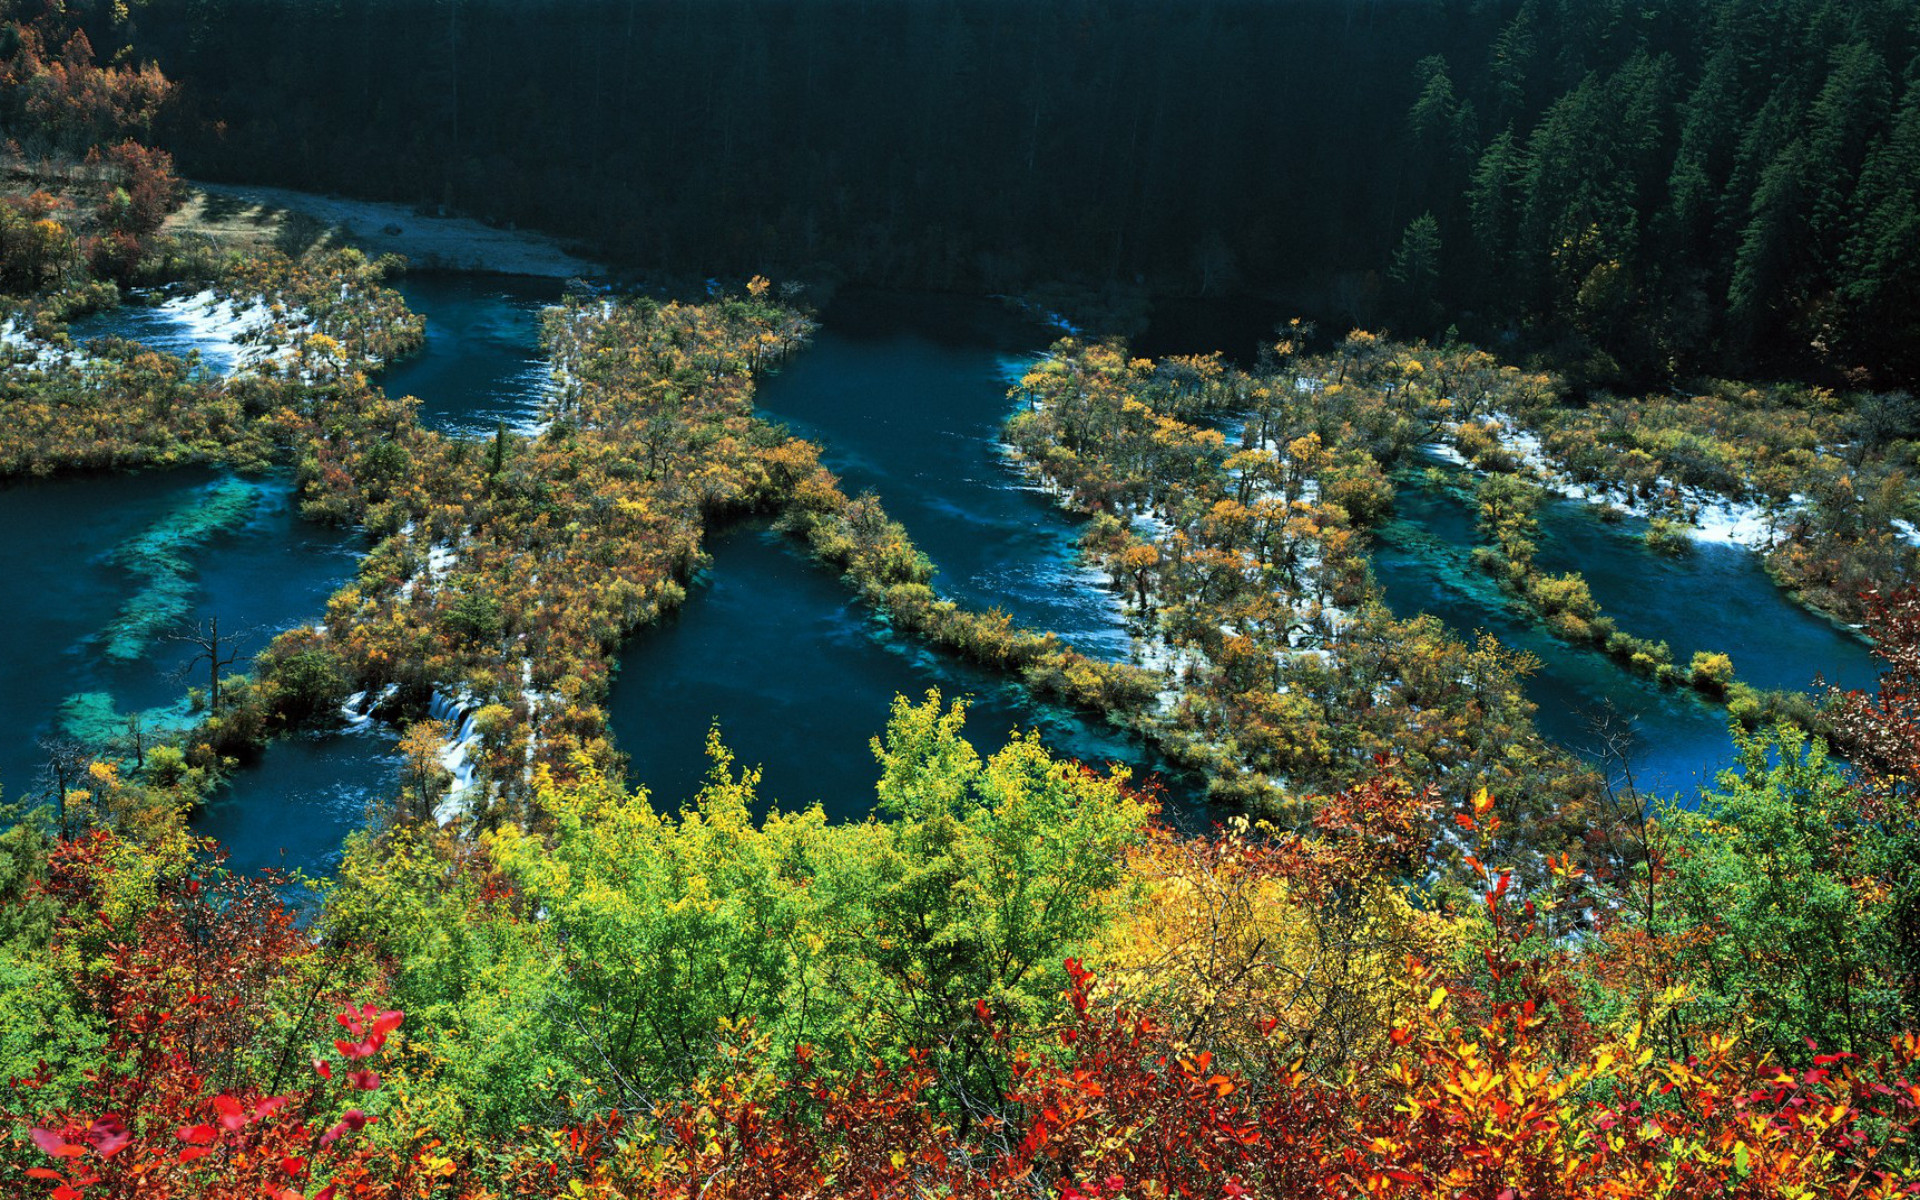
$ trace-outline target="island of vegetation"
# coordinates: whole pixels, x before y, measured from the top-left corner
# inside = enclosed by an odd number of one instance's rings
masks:
[[[0,865],[0,1186],[50,1200],[935,1197],[1767,1198],[1920,1196],[1920,542],[1912,345],[1920,264],[1920,23],[1893,0],[1265,5],[871,4],[845,47],[821,4],[484,4],[0,3],[0,482],[209,470],[216,482],[115,551],[137,588],[98,641],[116,663],[183,636],[192,673],[164,722],[95,698],[68,712],[39,787],[9,780]],[[846,486],[825,438],[796,436],[755,401],[820,335],[814,300],[838,277],[998,290],[1104,317],[1021,364],[999,434],[1010,473],[1045,495],[1124,621],[1133,652],[1107,655],[957,594],[878,495]],[[870,743],[872,791],[860,820],[782,802],[714,731],[698,788],[669,796],[638,782],[608,711],[623,644],[692,603],[718,533],[760,519],[842,582],[875,628],[1156,749],[1201,805],[1121,763],[1074,761],[1033,728],[987,737],[960,695],[900,695]],[[395,234],[271,213],[184,184],[167,147],[209,172],[314,186],[378,176],[425,207],[543,223],[659,275],[570,285],[542,314],[539,418],[483,436],[437,427],[384,374],[427,344]],[[1624,756],[1582,756],[1542,735],[1527,688],[1537,657],[1388,603],[1374,557],[1400,504],[1437,493],[1470,510],[1473,579],[1529,628],[1726,722],[1728,766],[1690,795],[1643,792]],[[1745,546],[1793,601],[1867,637],[1883,671],[1876,689],[1767,690],[1712,643],[1688,656],[1601,608],[1583,574],[1543,566],[1544,508],[1571,498],[1682,561],[1705,541]],[[1180,131],[1269,129],[1249,75],[1288,28],[1316,50],[1280,92],[1365,66],[1399,73],[1350,119],[1390,123],[1413,218],[1356,164],[1295,218],[1325,224],[1349,200],[1381,277],[1332,271],[1250,206],[1284,194],[1257,165],[1202,215],[1117,161],[1195,168]],[[270,746],[350,724],[383,730],[397,765],[331,872],[247,874],[194,822]],[[255,644],[189,614],[190,554],[243,522],[268,478],[356,546],[355,569],[315,613]],[[1188,271],[1202,293],[1289,261],[1347,303],[1338,328],[1281,320],[1251,357],[1137,351],[1123,312]],[[221,358],[75,334],[88,313],[165,305],[220,330]],[[555,265],[559,245],[501,228],[414,240],[457,265]],[[850,163],[908,155],[857,190],[760,112],[788,87],[794,120],[842,127]],[[983,88],[1007,100],[948,146],[934,114]],[[880,44],[902,49],[843,94],[817,82]],[[1275,144],[1324,151],[1343,131],[1315,125]],[[899,75],[908,104],[868,94]],[[844,116],[873,107],[872,143]]]

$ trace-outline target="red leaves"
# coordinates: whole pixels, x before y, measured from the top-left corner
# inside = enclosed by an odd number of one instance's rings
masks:
[[[360,1010],[346,1009],[336,1015],[336,1022],[348,1029],[354,1039],[365,1038],[359,1041],[335,1040],[333,1045],[343,1057],[357,1060],[371,1057],[383,1048],[388,1034],[399,1027],[403,1019],[403,1013],[392,1011],[375,1013],[373,1006],[364,1004]]]
[[[297,926],[270,887],[221,873],[199,878],[197,864],[139,857],[149,851],[100,832],[52,847],[42,892],[55,911],[55,939],[83,968],[65,982],[84,1006],[101,1015],[108,1069],[91,1071],[60,1094],[66,1107],[55,1109],[44,1068],[1,1091],[0,1114],[32,1143],[34,1163],[0,1164],[0,1196],[65,1196],[72,1200],[194,1200],[305,1195],[289,1186],[311,1179],[367,1181],[386,1152],[355,1136],[372,1118],[354,1104],[382,1085],[376,1057],[403,1021],[402,1013],[357,1002],[326,982],[315,941]],[[288,1031],[284,1014],[311,1003],[333,1013],[359,1053],[347,1072],[318,1054],[327,1032],[318,1023]],[[125,885],[113,877],[130,863],[157,882],[154,902],[130,917],[110,898]],[[314,1066],[285,1088],[278,1079],[281,1061],[296,1065],[302,1052]]]
[[[230,1132],[239,1130],[251,1119],[251,1115],[235,1099],[223,1094],[215,1097],[213,1103],[219,1115],[218,1120],[221,1127]]]
[[[331,1146],[349,1132],[358,1132],[371,1122],[371,1118],[360,1109],[350,1109],[342,1114],[341,1119],[322,1136],[320,1143],[322,1147]]]
[[[87,1140],[103,1158],[110,1157],[127,1147],[131,1141],[131,1135],[120,1118],[110,1114],[95,1120],[87,1133]]]
[[[86,1152],[84,1147],[66,1142],[58,1135],[44,1129],[36,1128],[30,1131],[30,1138],[42,1151],[57,1158],[76,1157]]]

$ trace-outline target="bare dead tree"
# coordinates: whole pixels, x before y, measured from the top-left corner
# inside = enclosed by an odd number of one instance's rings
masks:
[[[84,778],[93,757],[87,747],[75,739],[56,735],[42,735],[35,742],[43,757],[40,779],[54,801],[60,837],[70,837],[73,831],[67,806],[67,796]]]
[[[136,770],[143,769],[145,752],[152,740],[145,726],[145,719],[141,713],[135,712],[126,715],[123,734],[115,740],[115,748],[125,750],[134,757]]]
[[[1630,855],[1620,864],[1626,869],[1643,864],[1646,871],[1644,894],[1638,898],[1643,921],[1651,928],[1656,914],[1656,890],[1662,863],[1653,822],[1648,810],[1648,798],[1638,790],[1633,767],[1638,739],[1633,718],[1608,702],[1591,718],[1590,729],[1595,741],[1593,752],[1600,767],[1609,819],[1607,842],[1610,854],[1618,848],[1630,849]]]
[[[218,616],[212,616],[201,622],[192,623],[173,633],[166,635],[168,640],[186,644],[197,651],[182,667],[182,673],[187,675],[203,664],[207,669],[208,712],[217,716],[221,705],[221,673],[240,659],[242,653],[241,644],[258,633],[256,629],[247,628],[222,634]]]

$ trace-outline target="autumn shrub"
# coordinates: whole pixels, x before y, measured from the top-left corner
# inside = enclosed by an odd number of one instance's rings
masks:
[[[1685,528],[1670,520],[1656,518],[1649,522],[1643,539],[1648,547],[1656,553],[1672,557],[1677,557],[1689,553],[1694,543]]]

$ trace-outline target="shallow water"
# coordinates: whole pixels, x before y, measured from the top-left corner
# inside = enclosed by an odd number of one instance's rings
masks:
[[[1550,740],[1591,758],[1603,749],[1594,721],[1610,712],[1628,721],[1633,732],[1630,760],[1636,783],[1645,793],[1688,795],[1731,762],[1732,748],[1724,710],[1684,689],[1663,688],[1590,649],[1574,646],[1551,635],[1472,564],[1468,555],[1479,540],[1471,507],[1456,491],[1409,484],[1400,488],[1395,519],[1383,528],[1372,562],[1389,606],[1399,615],[1430,612],[1464,637],[1482,630],[1540,659],[1541,669],[1525,682],[1525,694],[1537,705],[1536,724]],[[1635,636],[1668,641],[1677,661],[1685,663],[1698,648],[1731,652],[1740,677],[1759,687],[1809,688],[1816,673],[1849,686],[1870,686],[1876,671],[1864,644],[1793,604],[1771,581],[1752,554],[1733,548],[1701,546],[1694,556],[1670,561],[1646,549],[1632,526],[1608,527],[1583,504],[1553,500],[1541,510],[1540,564],[1552,571],[1580,569],[1603,609]]]
[[[849,494],[872,489],[938,569],[934,586],[943,594],[978,609],[1000,607],[1027,627],[1056,632],[1085,654],[1125,659],[1131,646],[1115,602],[1077,562],[1078,520],[1033,488],[1001,454],[998,432],[1016,404],[1007,394],[1029,363],[1053,341],[1055,332],[990,301],[919,295],[853,294],[838,297],[825,313],[813,344],[757,388],[762,413],[823,446],[825,464],[840,475]]]
[[[202,681],[205,669],[186,671],[195,649],[167,636],[181,625],[216,618],[248,657],[279,631],[317,618],[331,592],[352,574],[361,542],[357,535],[308,523],[299,518],[290,480],[281,475],[252,480],[210,471],[188,470],[120,476],[83,476],[19,483],[0,490],[0,552],[11,565],[0,588],[0,718],[11,732],[0,752],[0,785],[10,797],[35,789],[43,758],[35,739],[58,733],[91,741],[123,731],[125,715],[139,713],[150,728],[186,719],[180,705],[188,686]]]
[[[209,470],[80,478],[22,484],[0,491],[0,550],[15,567],[0,583],[0,695],[0,717],[13,732],[0,752],[0,783],[7,795],[44,794],[37,738],[58,734],[98,740],[123,734],[126,716],[137,712],[148,729],[183,723],[186,688],[204,679],[204,667],[185,671],[195,650],[164,635],[177,625],[216,616],[249,656],[280,631],[319,619],[332,592],[350,578],[363,547],[359,536],[302,522],[286,478],[250,481]],[[410,305],[428,317],[426,349],[383,373],[384,388],[420,397],[422,421],[450,432],[485,435],[501,420],[521,429],[540,418],[548,375],[539,348],[539,311],[562,294],[558,281],[432,273],[405,277],[400,286]],[[391,730],[368,728],[276,741],[257,762],[245,765],[195,819],[195,828],[226,843],[236,868],[333,869],[344,836],[364,823],[369,801],[392,788],[396,767]],[[76,341],[115,335],[181,356],[198,350],[204,369],[227,372],[234,364],[233,348],[218,328],[169,310],[128,305],[74,323]]]
[[[202,369],[218,374],[230,374],[239,362],[240,347],[223,334],[218,317],[203,304],[189,304],[177,298],[164,306],[150,306],[131,296],[131,303],[83,316],[69,324],[69,337],[78,344],[109,337],[139,342],[151,349],[183,358],[198,352]]]
[[[420,418],[428,426],[464,436],[490,436],[502,420],[512,429],[525,432],[541,421],[550,386],[549,368],[540,348],[540,311],[562,298],[562,283],[556,279],[421,271],[403,276],[394,284],[411,309],[426,316],[426,345],[420,353],[392,364],[378,376],[380,385],[390,395],[412,394],[421,401]]]
[[[625,650],[608,706],[617,745],[630,756],[630,777],[649,788],[657,805],[670,809],[692,795],[706,771],[704,736],[715,721],[739,764],[764,768],[761,797],[793,810],[819,800],[833,819],[859,819],[871,812],[879,769],[867,743],[882,732],[895,694],[918,700],[929,687],[949,698],[972,695],[966,734],[984,756],[1004,743],[1011,730],[1036,727],[1054,750],[1091,763],[1129,762],[1151,771],[1161,765],[1129,736],[1053,706],[1038,704],[1002,679],[891,633],[828,571],[811,562],[801,544],[759,524],[731,529],[710,542],[713,563],[678,613],[636,635]],[[1191,794],[1182,789],[1169,802],[1191,809]]]

